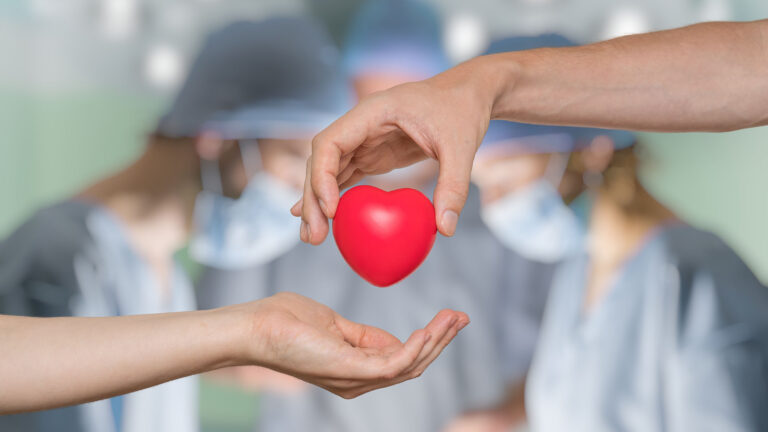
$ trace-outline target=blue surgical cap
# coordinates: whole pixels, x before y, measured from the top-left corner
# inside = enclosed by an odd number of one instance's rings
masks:
[[[631,146],[636,140],[635,135],[627,131],[591,128],[539,125],[529,124],[499,120],[491,120],[480,150],[491,151],[502,151],[506,153],[545,153],[566,152],[578,150],[590,144],[595,137],[606,136],[612,140],[616,148],[625,148]],[[547,47],[565,47],[576,46],[573,42],[560,34],[544,34],[539,36],[519,37],[512,37],[493,41],[485,54],[491,54]]]
[[[389,73],[408,76],[412,76],[416,79],[424,79],[441,72],[451,66],[444,51],[441,21],[436,11],[428,5],[418,0],[371,0],[361,6],[351,23],[344,47],[343,64],[347,73],[352,77],[372,73]]]
[[[304,18],[274,18],[259,22],[239,22],[231,24],[209,36],[195,61],[187,78],[170,110],[162,117],[157,128],[159,134],[172,137],[192,137],[207,131],[214,131],[226,139],[244,139],[277,138],[288,139],[310,137],[348,110],[352,98],[349,87],[339,66],[339,54],[325,30],[314,21]]]

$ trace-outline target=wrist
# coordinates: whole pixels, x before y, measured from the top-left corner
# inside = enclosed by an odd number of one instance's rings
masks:
[[[245,365],[252,365],[259,356],[254,346],[258,339],[254,334],[257,328],[256,324],[257,307],[258,301],[223,307],[209,311],[213,317],[212,334],[214,341],[213,351],[219,353],[217,360],[218,364],[216,368]]]
[[[515,91],[522,75],[523,64],[519,55],[515,53],[504,53],[482,56],[475,59],[477,63],[476,77],[486,82],[479,87],[484,87],[487,93],[485,97],[490,101],[490,119],[507,119],[511,116]]]

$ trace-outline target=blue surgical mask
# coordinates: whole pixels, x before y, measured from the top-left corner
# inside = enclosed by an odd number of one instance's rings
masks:
[[[204,188],[196,199],[194,214],[195,228],[190,245],[190,254],[196,260],[204,264],[225,269],[241,268],[266,263],[289,251],[298,241],[299,220],[290,215],[290,208],[300,197],[299,191],[262,171],[252,177],[239,198],[235,199],[222,195],[220,186],[206,189],[204,180],[219,177],[217,164],[207,163],[203,165]]]
[[[565,204],[557,191],[556,186],[561,181],[567,157],[563,159],[564,155],[553,155],[545,177],[537,180],[523,188],[484,206],[481,217],[494,235],[506,246],[528,259],[543,262],[556,262],[582,250],[584,246],[586,234],[585,225],[569,207]]]

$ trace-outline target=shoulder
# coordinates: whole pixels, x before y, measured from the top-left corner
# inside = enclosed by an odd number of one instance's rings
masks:
[[[760,282],[742,259],[724,241],[714,234],[686,226],[677,226],[664,229],[660,236],[668,267],[668,289],[665,297],[673,317],[668,323],[676,328],[666,330],[673,331],[679,338],[678,342],[683,345],[689,344],[693,346],[715,343],[726,345],[757,339],[764,340],[768,332],[768,289]]]
[[[676,225],[663,229],[659,236],[669,258],[678,266],[695,269],[705,269],[711,272],[744,276],[753,274],[734,250],[723,240],[713,233],[685,225]]]
[[[7,292],[16,289],[38,289],[33,287],[55,286],[59,287],[72,285],[74,280],[73,260],[83,252],[92,241],[86,223],[87,216],[93,208],[90,204],[73,201],[65,201],[41,209],[36,212],[0,243],[0,292]]]
[[[748,266],[728,244],[715,234],[688,226],[679,225],[663,229],[659,236],[666,260],[676,271],[680,279],[681,286],[691,290],[701,289],[702,284],[697,282],[707,282],[725,294],[749,291],[756,291],[755,294],[761,297],[768,296],[768,293]]]
[[[687,227],[673,227],[662,233],[662,243],[666,250],[670,275],[664,291],[663,302],[655,309],[664,311],[662,333],[658,340],[665,341],[667,366],[666,378],[672,395],[671,402],[675,407],[669,420],[681,430],[702,430],[715,423],[728,430],[765,430],[768,420],[764,414],[768,396],[768,377],[765,373],[768,359],[768,289],[760,283],[744,262],[724,241],[713,234]]]
[[[27,255],[39,255],[43,256],[58,255],[79,248],[89,236],[86,220],[93,207],[88,204],[74,201],[65,201],[41,209],[37,211],[0,244],[0,253],[12,253],[27,252]]]

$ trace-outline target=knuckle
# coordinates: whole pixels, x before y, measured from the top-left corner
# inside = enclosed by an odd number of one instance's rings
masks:
[[[291,292],[280,292],[273,295],[275,296],[273,297],[281,299],[290,300],[299,298],[299,295],[295,293]]]
[[[323,137],[322,139],[323,134],[324,133],[320,132],[313,137],[311,143],[311,148],[314,150],[318,148],[322,145]]]
[[[462,199],[466,199],[468,193],[468,189],[460,183],[456,182],[446,182],[443,186],[444,191],[447,193],[455,196]]]

